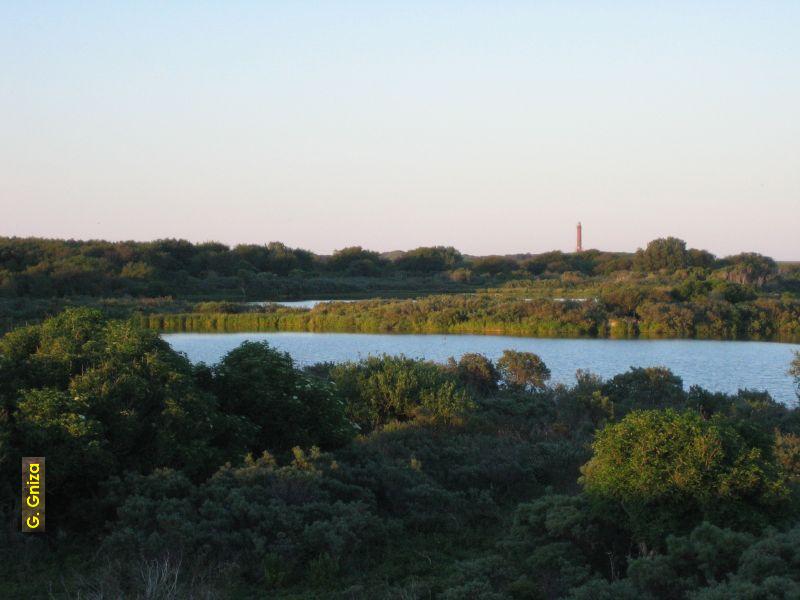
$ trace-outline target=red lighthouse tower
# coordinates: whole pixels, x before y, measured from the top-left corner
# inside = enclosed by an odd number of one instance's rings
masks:
[[[577,227],[577,237],[576,252],[580,254],[583,250],[582,243],[582,226],[580,222],[578,222]]]

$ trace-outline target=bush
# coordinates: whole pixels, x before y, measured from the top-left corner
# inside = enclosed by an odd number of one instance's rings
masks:
[[[685,404],[687,397],[683,389],[683,380],[664,367],[632,367],[629,371],[615,376],[602,386],[602,393],[612,404],[613,415],[620,419],[635,408],[643,409],[672,407],[679,408]]]
[[[337,396],[332,386],[315,377],[311,377],[296,369],[290,356],[273,349],[265,342],[251,342],[247,341],[226,355],[218,364],[211,368],[206,387],[219,398],[221,407],[226,414],[244,419],[251,428],[247,440],[248,449],[257,454],[265,450],[284,452],[295,446],[319,446],[326,449],[341,446],[351,439],[356,431],[354,425],[346,418],[344,401]]]
[[[543,388],[552,373],[538,355],[532,353],[509,350],[505,350],[497,365],[505,385],[514,389]]]
[[[307,578],[317,585],[330,575],[336,556],[336,564],[349,567],[359,564],[385,541],[386,530],[369,502],[339,486],[327,474],[331,469],[331,460],[315,451],[308,456],[299,450],[293,463],[281,468],[269,454],[237,468],[223,467],[203,484],[193,484],[179,473],[169,470],[158,471],[149,476],[135,476],[116,483],[117,491],[125,496],[119,510],[119,519],[104,543],[104,550],[118,556],[158,556],[168,549],[207,564],[218,564],[222,560],[235,564],[239,574],[252,581],[263,581],[271,586],[282,584],[289,578],[296,580]],[[275,570],[276,556],[280,558],[282,570]]]
[[[744,437],[730,424],[718,418],[706,421],[692,411],[679,412],[669,409],[662,411],[633,411],[617,424],[608,425],[598,432],[593,444],[594,456],[582,469],[582,482],[587,493],[605,510],[618,513],[621,522],[626,522],[634,537],[644,547],[661,546],[667,534],[684,531],[703,520],[757,530],[771,521],[786,514],[789,492],[785,475],[772,456],[770,447],[760,447]]]
[[[461,384],[468,388],[478,395],[485,396],[497,391],[500,374],[495,367],[491,360],[480,354],[474,353],[467,353],[462,356],[457,363],[451,358],[449,364],[450,370],[454,372]]]
[[[430,362],[417,361],[402,356],[394,357],[385,355],[381,357],[371,357],[358,363],[343,363],[331,369],[331,377],[339,392],[346,399],[348,416],[366,432],[394,421],[405,421],[417,416],[426,416],[437,421],[450,422],[471,409],[474,405],[468,394],[460,387],[456,378],[440,365]]]
[[[242,423],[220,412],[215,398],[196,386],[191,365],[154,333],[125,322],[105,321],[97,310],[70,309],[38,326],[9,334],[0,341],[0,378],[3,382],[2,402],[9,420],[2,427],[7,428],[9,463],[18,465],[21,456],[50,456],[59,458],[48,462],[47,483],[50,529],[95,530],[104,520],[85,511],[83,499],[97,494],[101,482],[107,477],[128,472],[145,473],[162,466],[178,467],[193,477],[204,477],[218,465],[244,453]]]

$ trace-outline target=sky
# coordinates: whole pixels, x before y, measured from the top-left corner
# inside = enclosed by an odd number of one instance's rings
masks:
[[[722,256],[752,250],[783,260],[800,260],[800,1],[722,1],[384,2],[239,2],[0,2],[0,235],[113,240],[175,238],[233,244],[278,241],[323,253],[354,244],[380,251],[449,244],[471,255],[574,249],[576,222],[583,222],[584,247],[630,252],[657,237],[673,235]]]

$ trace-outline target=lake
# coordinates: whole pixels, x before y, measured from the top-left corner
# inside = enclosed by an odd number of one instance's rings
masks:
[[[321,300],[316,300],[313,299],[309,300],[287,301],[258,301],[246,302],[245,304],[253,306],[266,306],[272,304],[289,307],[309,309],[313,308],[317,305],[323,303],[337,302],[348,303],[358,301],[353,299],[343,300],[333,300],[329,299]]]
[[[607,378],[627,370],[632,366],[666,366],[682,377],[686,387],[697,384],[711,391],[733,393],[742,388],[766,390],[777,400],[788,403],[796,399],[792,380],[787,371],[795,350],[800,350],[799,344],[747,341],[556,339],[474,335],[309,333],[305,332],[268,332],[264,333],[188,333],[164,334],[163,338],[176,350],[184,352],[192,362],[215,363],[226,353],[246,340],[258,341],[265,340],[278,349],[288,352],[300,366],[319,362],[356,360],[372,355],[397,354],[443,362],[452,356],[458,358],[465,353],[476,352],[496,360],[505,349],[533,352],[541,356],[551,370],[553,382],[573,383],[576,369],[585,369]]]

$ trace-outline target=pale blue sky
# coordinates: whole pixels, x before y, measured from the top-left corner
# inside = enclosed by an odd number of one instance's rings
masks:
[[[583,220],[585,246],[630,251],[656,237],[673,234],[722,255],[751,249],[783,259],[800,259],[800,2],[568,2],[191,2],[2,3],[0,18],[0,235],[125,239],[175,237],[231,243],[280,241],[322,252],[356,244],[383,251],[441,243],[479,254],[573,249],[575,221]]]

